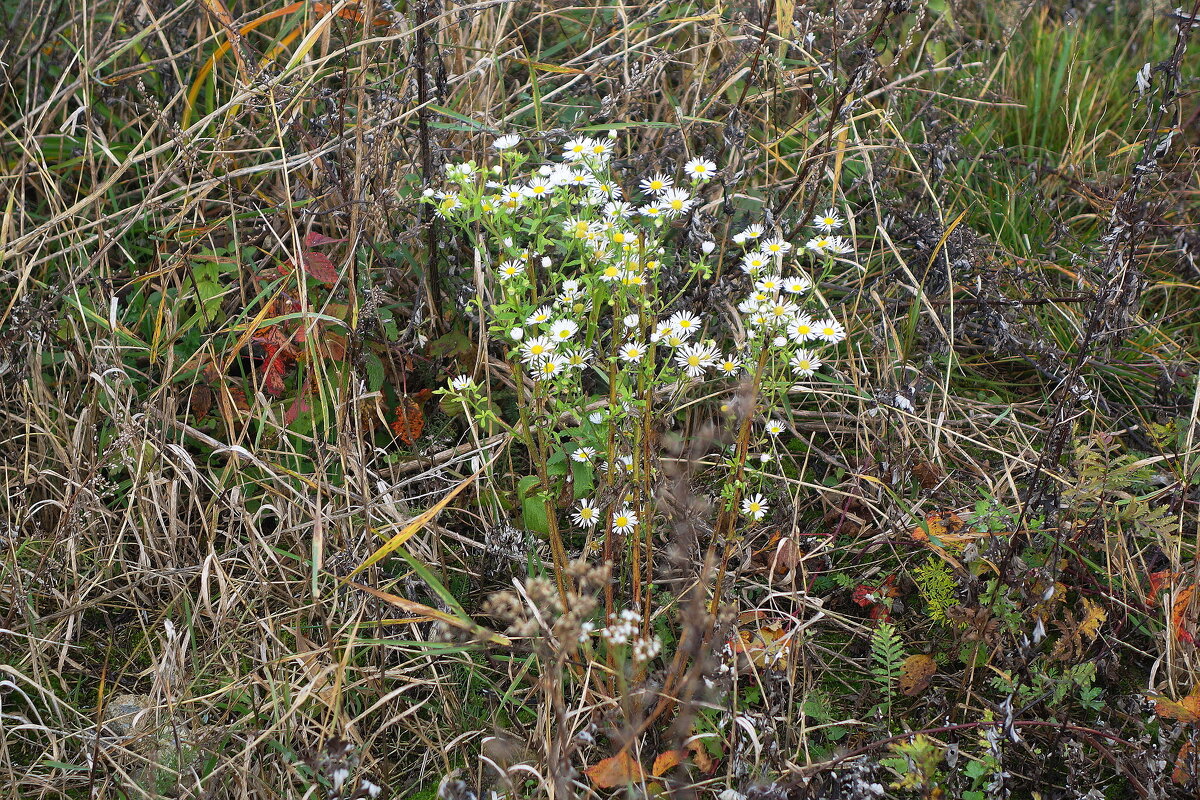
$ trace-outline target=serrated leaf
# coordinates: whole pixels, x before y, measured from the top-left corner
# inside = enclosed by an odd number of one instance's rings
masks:
[[[368,352],[364,354],[364,368],[367,374],[367,387],[369,392],[379,391],[382,387],[385,379],[385,369],[382,360],[374,353]]]
[[[1084,616],[1079,626],[1079,632],[1089,640],[1095,639],[1099,633],[1100,628],[1107,619],[1107,614],[1103,607],[1089,598],[1083,598],[1082,603],[1084,607]]]

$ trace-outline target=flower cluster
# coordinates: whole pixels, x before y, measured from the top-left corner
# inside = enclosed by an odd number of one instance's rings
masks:
[[[849,242],[837,233],[847,222],[834,207],[814,220],[814,235],[802,246],[761,224],[749,224],[732,237],[732,247],[705,240],[688,249],[666,246],[674,231],[667,221],[689,215],[706,203],[707,183],[720,173],[714,162],[698,156],[670,169],[628,180],[612,167],[617,135],[571,138],[556,158],[542,162],[532,145],[511,134],[495,139],[496,163],[485,167],[469,161],[446,167],[447,189],[425,193],[437,214],[470,235],[486,269],[478,302],[496,342],[507,342],[504,356],[517,381],[533,388],[528,397],[518,392],[522,413],[517,432],[532,452],[550,453],[558,476],[570,476],[577,502],[567,516],[577,528],[591,533],[638,535],[653,521],[654,466],[632,439],[648,406],[670,414],[670,399],[683,408],[688,394],[729,393],[749,379],[764,406],[774,407],[783,394],[812,389],[832,359],[829,349],[846,339],[846,327],[813,296],[823,270],[852,251]],[[720,273],[746,286],[733,320],[702,314],[659,289],[666,270],[684,277],[685,289]],[[771,509],[764,474],[755,471],[749,487],[736,493],[733,508],[750,521],[763,521]],[[767,463],[773,440],[789,429],[782,421],[764,416],[757,443]],[[617,499],[601,503],[590,491],[598,479],[610,487],[619,476],[637,477],[632,488],[602,494]],[[449,389],[469,405],[480,398],[469,375],[452,379]]]
[[[641,615],[634,610],[626,609],[617,614],[610,615],[608,626],[600,631],[601,636],[610,647],[630,645],[630,653],[635,663],[644,663],[656,657],[661,652],[662,642],[658,636],[643,636],[640,631]]]

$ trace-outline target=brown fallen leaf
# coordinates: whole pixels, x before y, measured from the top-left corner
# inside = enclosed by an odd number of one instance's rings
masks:
[[[624,750],[617,755],[601,760],[584,771],[587,776],[597,788],[617,788],[644,781],[645,775],[641,766]]]
[[[691,752],[693,762],[702,773],[706,774],[710,774],[717,768],[717,760],[710,755],[703,742],[698,739],[693,739],[685,745],[686,749]]]
[[[1172,781],[1177,784],[1186,784],[1195,776],[1200,765],[1195,749],[1190,741],[1185,741],[1176,758],[1172,775]]]
[[[911,697],[916,695],[928,688],[937,669],[936,661],[930,655],[918,654],[907,657],[901,666],[898,685],[903,695]]]

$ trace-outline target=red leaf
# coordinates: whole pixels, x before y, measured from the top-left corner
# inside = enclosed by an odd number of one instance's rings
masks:
[[[347,238],[332,238],[316,232],[310,232],[305,236],[304,241],[305,247],[313,247],[322,245],[346,242]]]
[[[308,384],[306,380],[297,396],[286,411],[284,417],[285,426],[289,426],[294,423],[301,413],[311,410],[311,407],[307,400],[308,390]]]
[[[285,388],[284,377],[288,364],[295,360],[290,341],[277,326],[269,326],[255,332],[250,341],[261,348],[262,352],[260,367],[263,372],[263,390],[271,396],[278,397],[282,395]]]
[[[1152,607],[1157,604],[1159,594],[1167,586],[1179,575],[1169,570],[1163,570],[1151,573],[1149,577],[1149,583],[1150,585],[1147,600],[1148,605]]]
[[[317,251],[307,250],[302,253],[302,260],[305,272],[323,283],[331,285],[338,280],[339,274],[329,257]]]

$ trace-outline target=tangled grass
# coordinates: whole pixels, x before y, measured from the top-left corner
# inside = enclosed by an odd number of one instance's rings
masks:
[[[439,798],[652,795],[782,798],[1194,797],[1199,785],[1200,657],[1197,653],[1197,355],[1196,8],[1151,3],[913,2],[718,4],[687,2],[280,3],[0,0],[0,468],[4,485],[0,588],[0,777],[8,797]],[[662,226],[664,312],[695,314],[727,345],[740,335],[732,308],[750,286],[739,270],[685,271],[703,241],[721,244],[754,223],[801,250],[819,213],[840,208],[856,250],[817,272],[813,296],[849,331],[820,390],[779,402],[764,514],[742,513],[753,431],[763,418],[759,383],[738,381],[671,406],[641,387],[638,427],[638,535],[585,534],[569,525],[579,474],[551,471],[547,443],[582,419],[550,415],[524,438],[511,434],[530,388],[479,298],[495,265],[422,195],[448,189],[445,165],[484,158],[497,135],[513,133],[543,153],[613,130],[622,144],[611,171],[624,187],[700,156],[721,170],[687,213]],[[457,374],[476,376],[481,399],[470,419],[442,390]],[[631,490],[609,471],[596,485],[614,502]]]

